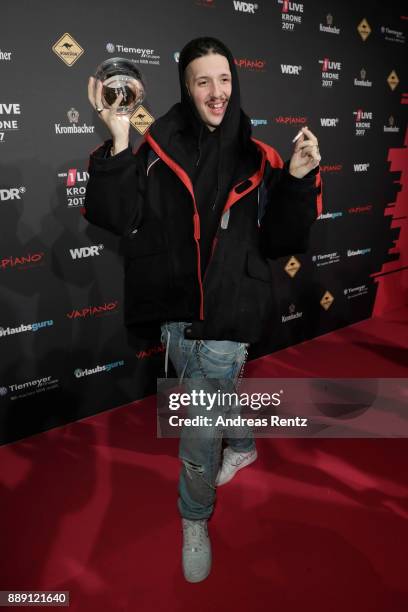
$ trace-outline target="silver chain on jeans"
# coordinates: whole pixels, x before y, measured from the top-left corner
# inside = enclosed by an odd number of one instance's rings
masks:
[[[207,378],[207,376],[205,372],[202,364],[201,359],[199,352],[199,348],[201,345],[202,340],[196,340],[195,343],[195,349],[197,361],[199,368],[203,378]]]
[[[244,358],[239,371],[236,384],[236,389],[238,390],[242,382],[245,367],[247,362],[248,354],[248,347],[249,346],[245,345],[245,349]]]

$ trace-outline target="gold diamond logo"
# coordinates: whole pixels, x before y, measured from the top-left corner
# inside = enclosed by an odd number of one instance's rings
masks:
[[[155,119],[141,104],[136,109],[131,116],[129,120],[132,126],[143,136]]]
[[[334,298],[332,294],[328,291],[326,291],[320,301],[321,306],[327,311],[330,307],[334,301]]]
[[[301,266],[300,262],[293,256],[288,260],[284,268],[287,274],[293,278],[296,274],[300,268]]]
[[[357,29],[360,35],[364,42],[367,39],[371,32],[371,29],[366,19],[365,18],[358,24]]]
[[[388,75],[387,81],[392,91],[393,90],[398,86],[399,80],[395,70],[392,70],[392,71],[389,76]]]
[[[61,60],[69,67],[73,65],[79,58],[84,52],[84,50],[75,40],[69,33],[66,33],[53,45],[52,49]]]

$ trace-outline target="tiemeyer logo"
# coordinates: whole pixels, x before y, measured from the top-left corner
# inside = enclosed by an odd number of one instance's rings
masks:
[[[236,65],[239,69],[247,69],[251,71],[257,71],[261,72],[266,70],[266,60],[260,59],[239,58],[235,58],[234,61]]]
[[[129,120],[131,124],[139,133],[143,136],[150,126],[154,121],[154,117],[141,105],[139,105],[131,116]]]
[[[67,117],[70,125],[62,125],[59,123],[55,123],[55,134],[83,134],[94,133],[95,126],[91,125],[88,125],[84,123],[81,125],[77,125],[79,122],[79,112],[72,106],[67,112]]]
[[[401,31],[391,29],[386,26],[381,26],[380,30],[382,35],[383,35],[384,39],[390,42],[395,42],[404,44],[405,42],[405,34]]]
[[[300,76],[300,71],[302,70],[302,66],[300,65],[295,65],[281,64],[281,70],[282,74],[287,74],[291,75]]]
[[[333,17],[329,12],[326,16],[326,23],[325,25],[321,23],[319,25],[319,29],[321,32],[339,35],[340,33],[340,29],[333,25]]]
[[[10,392],[14,394],[10,396],[10,400],[20,399],[34,395],[41,392],[49,391],[58,387],[59,383],[59,379],[53,379],[52,376],[48,376],[37,379],[26,381],[22,383],[8,385]],[[0,389],[0,395],[5,396],[8,392],[8,387],[2,387],[3,394]]]
[[[337,127],[339,122],[339,118],[320,118],[321,127]]]
[[[370,166],[370,163],[354,163],[353,168],[355,173],[356,172],[367,172]]]
[[[342,65],[341,66],[341,62],[333,61],[328,58],[324,58],[317,61],[321,64],[322,72],[322,87],[332,87],[334,82],[338,82]]]
[[[354,78],[354,86],[371,87],[372,87],[372,81],[367,80],[366,77],[366,71],[363,67],[360,71],[360,78]]]
[[[373,113],[368,111],[364,111],[361,109],[352,112],[355,117],[355,122],[356,136],[365,135],[366,131],[371,128],[371,123],[373,119]]]
[[[368,205],[352,207],[349,208],[348,211],[351,214],[356,214],[360,213],[369,212],[372,210],[372,206],[373,205],[369,204]]]
[[[365,248],[363,249],[348,249],[347,252],[347,257],[359,256],[360,255],[365,255],[371,252],[371,248]]]
[[[327,311],[330,308],[334,301],[334,296],[328,291],[326,291],[322,297],[320,301],[320,305]]]
[[[255,14],[255,13],[258,8],[258,4],[243,2],[239,0],[233,0],[233,4],[235,11],[243,12],[246,13],[251,14]]]
[[[351,299],[357,297],[359,297],[368,293],[368,286],[364,284],[364,285],[346,288],[344,290],[344,295],[348,298],[346,299]]]
[[[6,327],[8,328],[0,328],[0,338],[3,338],[7,336],[12,335],[19,333],[30,332],[35,332],[43,328],[51,326],[54,324],[53,319],[44,321],[26,324],[21,323],[18,327],[14,328]]]
[[[22,270],[40,266],[44,264],[43,257],[44,259],[44,252],[37,253],[30,253],[26,255],[18,256],[14,256],[4,257],[0,259],[0,270],[13,269],[17,269]]]
[[[275,118],[275,122],[279,124],[300,125],[306,125],[307,117],[297,116],[283,116],[281,115]]]
[[[284,268],[287,274],[292,278],[296,275],[300,268],[301,267],[301,263],[299,261],[296,257],[292,256],[288,261],[285,266]]]
[[[5,136],[7,132],[16,132],[19,128],[18,119],[9,117],[16,115],[21,115],[21,111],[20,104],[14,103],[0,103],[0,143],[5,141]]]
[[[19,200],[21,200],[21,196],[26,193],[26,188],[25,186],[22,186],[18,187],[13,187],[0,189],[0,201]]]
[[[399,127],[395,125],[395,120],[393,116],[391,115],[388,119],[388,126],[384,125],[383,128],[384,133],[397,133],[401,130],[400,129]]]
[[[86,192],[86,184],[89,178],[88,172],[79,170],[75,168],[72,168],[65,172],[58,173],[58,178],[62,178],[65,179],[66,190],[67,206],[74,208],[79,206],[83,206]]]
[[[288,309],[289,314],[285,315],[282,315],[281,320],[282,323],[286,323],[289,321],[296,319],[302,318],[303,314],[304,313],[300,311],[296,311],[296,307],[294,304],[290,304],[289,308]]]
[[[392,70],[387,79],[388,84],[391,90],[394,91],[396,87],[397,87],[399,83],[399,79],[395,70]]]
[[[11,61],[11,58],[12,52],[7,52],[0,50],[0,61]]]
[[[96,306],[88,306],[84,308],[80,309],[75,309],[65,314],[68,318],[72,320],[80,318],[81,319],[85,319],[93,317],[98,317],[111,314],[116,314],[118,311],[119,304],[118,300],[110,302],[105,302],[104,304]]]
[[[154,49],[146,48],[132,47],[128,47],[121,44],[113,43],[110,42],[106,44],[106,50],[110,53],[131,54],[137,57],[132,60],[136,63],[141,64],[156,65],[160,65],[160,55],[157,54]]]
[[[70,252],[72,259],[78,259],[96,256],[99,256],[101,251],[104,249],[104,244],[99,244],[101,245],[96,245],[71,249],[70,248]]]
[[[361,37],[363,41],[365,41],[371,33],[371,29],[366,19],[365,18],[357,25],[357,30]]]
[[[260,125],[266,125],[268,124],[268,120],[266,119],[251,119],[251,124],[255,127],[259,126]]]
[[[315,264],[317,267],[326,266],[332,264],[339,263],[340,261],[340,254],[337,252],[331,252],[333,253],[329,253],[317,254],[312,256],[312,260]]]
[[[278,0],[278,4],[282,5],[281,12],[281,29],[287,31],[293,31],[296,25],[300,25],[302,22],[302,15],[304,11],[304,7],[303,3],[291,2],[287,0]]]
[[[109,363],[101,366],[99,365],[91,369],[87,368],[83,370],[78,368],[74,370],[74,375],[76,378],[80,378],[94,374],[98,374],[104,372],[110,372],[111,370],[124,365],[124,360],[120,360],[118,361]]]
[[[79,44],[69,33],[65,33],[53,46],[52,49],[57,56],[70,68],[79,58],[84,52],[84,50]]]

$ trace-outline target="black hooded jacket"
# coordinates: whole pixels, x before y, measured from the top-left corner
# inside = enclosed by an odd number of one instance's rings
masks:
[[[232,93],[221,125],[212,132],[202,122],[189,96],[180,70],[181,101],[153,123],[136,153],[130,148],[110,158],[108,154],[113,141],[107,141],[90,155],[89,177],[83,215],[90,222],[123,237],[124,257],[125,325],[134,327],[139,336],[159,339],[162,321],[192,321],[185,333],[189,339],[231,340],[253,343],[260,339],[272,304],[271,259],[307,251],[310,227],[321,210],[321,180],[318,168],[300,180],[289,174],[288,167],[273,148],[251,137],[250,122],[240,107],[239,84],[232,55],[228,59],[232,76]]]

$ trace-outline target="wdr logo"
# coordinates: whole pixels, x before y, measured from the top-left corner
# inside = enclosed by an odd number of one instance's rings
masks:
[[[96,256],[100,256],[100,251],[104,249],[104,244],[96,245],[87,247],[83,247],[72,249],[70,249],[70,252],[72,259],[77,259]]]
[[[354,172],[367,172],[370,166],[370,163],[355,163],[354,166]]]
[[[321,127],[337,127],[339,120],[339,118],[320,118]]]
[[[284,74],[288,74],[295,75],[299,76],[300,71],[302,70],[302,66],[300,65],[293,65],[281,64],[281,72]]]
[[[258,8],[258,4],[244,2],[239,0],[233,0],[234,9],[237,11],[243,12],[251,14],[255,14],[255,12]]]
[[[26,191],[26,187],[22,186],[20,187],[16,187],[0,189],[0,200],[3,201],[13,200],[17,199],[20,200],[21,198],[21,194],[24,194]]]

